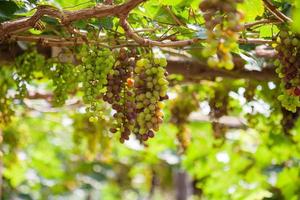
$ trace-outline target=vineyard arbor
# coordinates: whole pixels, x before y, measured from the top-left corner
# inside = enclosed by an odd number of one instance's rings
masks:
[[[300,125],[299,119],[300,107],[300,35],[300,2],[279,0],[120,0],[59,0],[49,1],[27,0],[21,1],[0,1],[0,131],[1,135],[0,196],[4,199],[211,199],[300,199],[300,157],[299,153]]]

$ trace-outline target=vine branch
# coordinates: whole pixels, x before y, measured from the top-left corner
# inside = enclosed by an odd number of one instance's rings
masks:
[[[143,38],[135,31],[131,27],[127,20],[128,13],[137,6],[147,0],[129,0],[128,2],[120,5],[97,5],[91,8],[88,8],[75,11],[68,11],[60,10],[52,6],[38,6],[36,11],[33,16],[10,21],[7,21],[0,24],[0,41],[6,38],[10,38],[14,40],[37,42],[47,46],[69,46],[80,45],[87,42],[87,38],[72,27],[71,23],[78,20],[95,17],[99,18],[109,16],[114,16],[119,17],[121,26],[124,30],[127,36],[132,39],[135,43],[126,43],[118,45],[112,47],[104,43],[99,44],[103,46],[112,48],[116,48],[126,46],[142,46],[177,47],[182,47],[191,45],[204,40],[199,38],[176,41],[160,41]],[[13,34],[33,28],[40,27],[40,19],[46,15],[58,19],[61,24],[66,27],[73,37],[65,39],[63,38],[43,37],[18,35]],[[240,38],[239,43],[261,44],[272,43],[272,40],[258,39],[248,39]],[[268,22],[267,20],[262,20],[260,21],[250,24],[244,26],[249,27]],[[91,41],[92,44],[100,41]]]
[[[27,30],[31,28],[35,28],[40,19],[44,16],[52,17],[58,19],[62,25],[66,26],[77,20],[87,19],[95,17],[100,18],[110,16],[118,16],[121,14],[127,13],[133,9],[146,0],[129,0],[128,2],[120,5],[97,5],[91,8],[83,9],[75,11],[64,11],[59,9],[52,6],[44,5],[38,6],[33,16],[4,22],[0,24],[0,40],[2,40],[10,34],[15,33],[21,32]]]
[[[272,23],[277,24],[282,23],[280,20],[276,19],[262,19],[260,20],[244,24],[244,29],[252,28],[252,27],[260,25],[268,24]]]
[[[87,42],[83,36],[67,38],[62,38],[46,35],[41,36],[25,35],[11,35],[10,40],[14,41],[35,42],[44,46],[55,46],[60,47],[73,46],[85,44]],[[138,36],[139,37],[137,42],[134,37],[133,40],[129,40],[123,41],[119,40],[120,45],[110,45],[100,40],[89,40],[88,42],[91,44],[96,44],[96,43],[100,46],[101,46],[114,49],[115,48],[126,47],[137,47],[141,45],[141,43],[145,46],[154,46],[158,44],[158,43],[161,44],[161,47],[179,47],[175,45],[186,46],[189,44],[187,42],[181,41],[172,42],[166,41],[152,41],[155,42],[147,45],[146,45],[149,40],[147,41],[144,41],[148,39],[145,39],[139,36],[135,33],[132,33]],[[270,40],[255,38],[242,38],[237,41],[241,44],[263,44],[274,43],[272,42],[274,41]],[[196,43],[198,41],[202,41],[204,40],[197,39],[197,40],[191,43],[192,44]]]
[[[275,7],[277,6],[274,6],[270,0],[263,0],[265,6],[268,11],[269,9],[269,13],[270,11],[279,21],[284,22],[292,22],[291,18],[288,17],[281,12]]]
[[[143,38],[136,33],[130,26],[127,20],[127,16],[121,16],[120,19],[120,24],[129,38],[133,39],[136,42],[142,46],[150,46],[169,47],[179,47],[188,46],[204,40],[203,39],[195,38],[186,40],[176,41],[157,41]],[[245,38],[246,39],[241,38],[238,42],[242,44],[260,44],[273,43],[273,41],[271,40],[257,38],[253,38],[249,39]]]
[[[191,45],[200,41],[200,39],[196,38],[186,40],[176,41],[157,41],[143,38],[136,33],[134,31],[130,26],[128,22],[127,21],[127,15],[122,15],[124,16],[120,16],[120,24],[122,28],[123,28],[127,36],[132,39],[136,42],[142,46],[150,46],[169,47],[181,47]]]
[[[192,58],[189,58],[185,56],[178,55],[174,56],[170,55],[167,58],[167,71],[172,74],[180,74],[184,77],[186,82],[198,82],[201,80],[212,80],[217,77],[221,77],[233,79],[244,79],[256,81],[275,81],[279,78],[275,72],[274,68],[270,67],[263,68],[261,71],[251,71],[244,69],[244,64],[245,64],[242,60],[234,59],[235,69],[230,71],[222,69],[212,68],[208,67],[205,61]],[[9,66],[11,62],[15,62],[15,53],[11,52],[11,50],[5,50],[0,51],[0,66],[5,66],[1,64],[6,59],[6,65]],[[46,57],[53,56],[53,48],[51,47],[45,47],[40,49],[41,53]],[[17,52],[18,55],[24,52]],[[52,53],[47,53],[51,51]],[[19,50],[15,50],[16,52]]]

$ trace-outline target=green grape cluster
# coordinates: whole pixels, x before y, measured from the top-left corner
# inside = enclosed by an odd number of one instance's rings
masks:
[[[175,124],[184,124],[188,122],[188,118],[191,113],[199,108],[199,102],[196,94],[192,87],[188,86],[185,86],[185,87],[178,89],[177,96],[171,103],[171,109],[170,107],[171,113],[171,122]]]
[[[14,113],[11,107],[12,105],[12,100],[9,96],[8,98],[8,91],[12,86],[14,82],[13,81],[10,77],[11,77],[11,72],[4,69],[5,68],[0,68],[0,129],[2,125],[6,124],[10,121],[11,117]]]
[[[177,96],[171,103],[171,117],[170,121],[178,127],[177,138],[179,142],[182,149],[186,150],[190,142],[190,134],[189,130],[187,126],[188,120],[188,118],[192,112],[196,111],[199,107],[199,101],[197,97],[193,87],[187,86],[182,88],[178,89]]]
[[[42,71],[45,64],[45,57],[35,51],[32,51],[28,53],[25,53],[17,58],[16,61],[16,73],[14,77],[17,83],[18,97],[22,99],[23,98],[27,95],[27,88],[26,84],[28,84],[32,79],[36,79],[41,78],[41,71]]]
[[[281,79],[281,87],[285,91],[278,98],[279,101],[281,101],[283,107],[290,111],[295,112],[300,105],[300,73],[299,69],[300,63],[300,36],[291,32],[289,32],[287,28],[283,28],[280,32],[277,40],[278,44],[276,47],[277,52],[278,52],[277,56],[277,60],[273,63],[277,66],[276,71]]]
[[[52,81],[55,88],[53,92],[53,99],[52,101],[54,106],[61,106],[65,104],[65,102],[68,98],[68,94],[69,94],[76,91],[79,81],[79,71],[78,67],[71,63],[65,62],[67,63],[60,62],[56,59],[52,60],[51,59],[47,61],[47,67],[44,68],[46,69],[43,73],[49,77]]]
[[[238,32],[242,30],[241,22],[243,18],[243,14],[238,11],[237,7],[238,3],[242,3],[243,0],[203,0],[200,4],[200,9],[204,14],[205,24],[207,31],[207,47],[203,51],[203,56],[208,57],[208,66],[215,67],[224,68],[228,70],[232,70],[234,68],[234,64],[232,60],[232,56],[231,51],[235,48],[237,48],[237,41],[239,37],[239,33]]]
[[[75,144],[74,151],[79,154],[83,154],[87,160],[92,160],[97,156],[97,152],[101,151],[101,158],[108,157],[111,153],[111,138],[109,135],[109,131],[107,127],[111,126],[111,118],[105,118],[99,119],[98,123],[90,122],[89,115],[78,113],[72,115],[73,123],[73,140]],[[109,109],[103,108],[104,112],[108,112]],[[85,147],[86,151],[82,151],[82,147]]]
[[[296,112],[298,107],[300,107],[300,105],[299,96],[297,96],[291,95],[286,92],[284,92],[284,93],[278,96],[278,99],[281,103],[283,107],[292,112]]]
[[[211,108],[210,115],[211,117],[216,119],[220,118],[225,115],[227,115],[228,111],[228,91],[224,90],[221,90],[224,88],[219,88],[221,89],[216,89],[215,92],[214,96],[211,98],[210,98],[209,102],[210,110]]]
[[[80,76],[82,83],[82,89],[84,93],[83,102],[88,105],[87,109],[87,113],[93,113],[93,116],[89,117],[91,122],[96,122],[100,116],[102,118],[101,106],[102,102],[100,99],[106,91],[106,86],[108,82],[107,80],[107,76],[111,70],[114,64],[115,60],[113,54],[111,50],[107,48],[101,48],[97,46],[92,46],[84,45],[81,49],[80,54],[82,63],[79,67],[80,71]]]
[[[228,114],[229,106],[229,98],[228,94],[229,92],[227,89],[231,87],[222,87],[224,86],[220,87],[214,88],[214,93],[209,100],[210,112],[209,114],[212,119],[218,119]],[[213,121],[212,124],[213,131],[215,138],[219,138],[224,137],[225,134],[227,130],[227,127],[223,124]]]
[[[167,64],[166,58],[157,56],[153,56],[153,54],[150,54],[140,59],[136,63],[134,80],[135,86],[136,112],[137,110],[137,122],[135,126],[134,131],[138,139],[142,141],[146,141],[150,137],[154,137],[154,132],[159,130],[159,126],[163,121],[163,115],[162,108],[164,107],[163,100],[168,99],[167,91],[168,89],[167,73],[165,68]]]

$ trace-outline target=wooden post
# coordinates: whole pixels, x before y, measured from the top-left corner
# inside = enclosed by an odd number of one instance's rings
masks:
[[[191,195],[192,189],[192,185],[190,179],[188,175],[185,171],[179,170],[175,172],[175,179],[174,177],[175,184],[174,182],[176,195],[176,200],[187,200],[190,195]]]

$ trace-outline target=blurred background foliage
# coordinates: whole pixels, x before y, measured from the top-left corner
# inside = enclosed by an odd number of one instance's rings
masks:
[[[229,110],[229,115],[247,119],[245,126],[215,130],[216,123],[195,119],[190,119],[185,122],[185,133],[180,127],[172,122],[171,110],[176,102],[183,105],[178,99],[181,94],[177,91],[187,89],[197,91],[196,95],[200,100],[199,107],[191,115],[210,114],[209,97],[205,91],[213,91],[212,87],[205,84],[184,84],[171,89],[169,93],[171,97],[165,109],[167,117],[163,126],[153,139],[148,142],[146,146],[133,139],[123,144],[119,143],[118,137],[110,134],[105,123],[109,123],[109,119],[96,123],[91,123],[82,111],[82,107],[67,106],[60,109],[44,109],[50,106],[45,100],[30,100],[26,101],[27,109],[22,106],[15,106],[15,116],[9,126],[3,128],[3,141],[2,148],[4,155],[3,160],[5,168],[3,174],[4,183],[3,187],[4,199],[117,199],[142,199],[150,197],[154,199],[175,199],[178,188],[177,176],[184,172],[186,177],[179,180],[187,182],[187,188],[191,189],[195,199],[257,199],[299,199],[299,156],[300,121],[285,135],[281,121],[282,116],[274,106],[270,107],[267,99],[272,103],[273,99],[268,99],[270,94],[276,90],[262,92],[263,86],[255,93],[253,101],[245,103],[243,93],[244,83],[239,83],[237,89],[228,91],[230,95],[228,102],[235,110]],[[186,134],[184,138],[188,144],[183,149],[179,134]],[[221,87],[225,85],[224,80],[213,84]]]

